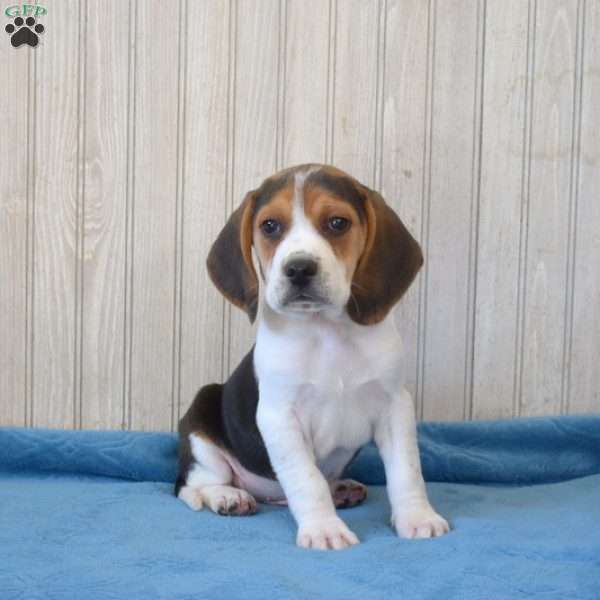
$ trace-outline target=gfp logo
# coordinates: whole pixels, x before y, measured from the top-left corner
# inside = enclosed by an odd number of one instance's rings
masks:
[[[29,16],[38,17],[47,14],[47,10],[45,7],[38,5],[32,5],[25,4],[19,5],[10,6],[5,9],[5,15],[9,17],[19,17],[17,16],[25,17]]]
[[[44,6],[24,4],[10,6],[5,9],[5,16],[13,18],[13,22],[6,25],[5,30],[10,36],[11,43],[15,48],[25,44],[34,47],[38,45],[39,41],[39,34],[43,33],[45,29],[42,24],[36,22],[36,18],[41,16],[47,14],[47,10]]]

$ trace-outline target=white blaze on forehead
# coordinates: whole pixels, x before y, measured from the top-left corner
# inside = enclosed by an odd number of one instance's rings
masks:
[[[330,255],[333,260],[333,252],[328,243],[317,229],[305,211],[304,193],[306,180],[313,173],[319,170],[319,167],[312,166],[294,175],[294,189],[292,203],[292,221],[288,234],[277,250],[283,263],[292,255],[302,254],[311,256],[322,262]]]
[[[293,208],[293,216],[294,222],[305,220],[304,209],[304,192],[305,182],[309,175],[319,170],[319,167],[311,167],[305,171],[296,173],[294,176],[294,185]]]

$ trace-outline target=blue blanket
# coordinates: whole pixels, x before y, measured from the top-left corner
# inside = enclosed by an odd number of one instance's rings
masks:
[[[419,436],[424,470],[432,503],[452,523],[453,531],[440,539],[411,541],[396,537],[390,527],[383,469],[375,448],[367,447],[349,468],[349,475],[371,485],[369,496],[364,505],[340,512],[362,543],[342,552],[307,551],[294,547],[295,525],[286,507],[261,506],[258,515],[244,518],[221,517],[205,511],[196,514],[171,495],[175,472],[176,440],[174,434],[0,429],[0,599],[202,599],[358,598],[455,599],[600,599],[600,417],[562,417],[506,421],[420,425]]]

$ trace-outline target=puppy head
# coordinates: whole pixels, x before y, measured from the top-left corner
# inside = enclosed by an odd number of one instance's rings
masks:
[[[211,249],[207,262],[212,281],[228,299],[245,310],[253,322],[256,316],[258,297],[258,279],[252,261],[251,246],[255,248],[265,289],[265,301],[275,311],[283,314],[300,315],[327,311],[331,314],[348,313],[353,320],[361,324],[372,324],[381,321],[410,285],[423,262],[420,248],[394,212],[389,208],[381,197],[338,169],[320,165],[301,165],[281,172],[266,180],[258,189],[248,193],[242,204],[233,214]]]

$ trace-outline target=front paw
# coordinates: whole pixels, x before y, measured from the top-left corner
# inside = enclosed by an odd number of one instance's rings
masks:
[[[296,542],[298,546],[305,548],[309,548],[321,550],[340,550],[359,543],[359,541],[355,534],[349,529],[343,521],[336,516],[322,519],[313,520],[300,524]]]
[[[411,539],[421,539],[426,538],[439,537],[449,532],[450,528],[446,520],[434,511],[434,509],[428,504],[418,506],[408,507],[395,511],[392,517],[392,524],[400,537]]]

